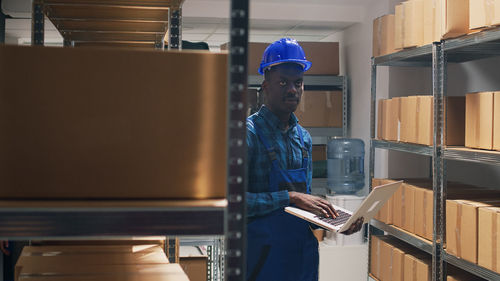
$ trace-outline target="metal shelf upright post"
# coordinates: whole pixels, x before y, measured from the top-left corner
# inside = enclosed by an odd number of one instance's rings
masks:
[[[444,96],[446,92],[446,62],[444,50],[441,42],[433,43],[432,50],[432,88],[434,103],[434,118],[433,153],[432,157],[433,183],[433,232],[432,273],[433,280],[446,280],[446,275],[445,262],[443,258],[444,252],[445,233],[446,199],[446,163],[442,156],[444,148],[444,132],[445,128],[444,115]]]
[[[248,48],[249,0],[232,0],[230,11],[230,38],[229,61],[229,124],[228,128],[229,132],[228,175],[228,186],[227,197],[228,203],[226,214],[226,239],[225,270],[224,274],[227,281],[243,281],[246,277],[246,192],[247,188],[246,163],[246,116],[247,108],[246,93],[248,85],[247,66]]]

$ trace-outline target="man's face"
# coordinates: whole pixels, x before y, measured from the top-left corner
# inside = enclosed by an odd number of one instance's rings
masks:
[[[301,65],[293,63],[285,63],[273,67],[266,76],[266,79],[263,84],[263,89],[267,92],[266,103],[270,110],[277,114],[290,114],[296,110],[301,98],[303,91],[303,68]]]

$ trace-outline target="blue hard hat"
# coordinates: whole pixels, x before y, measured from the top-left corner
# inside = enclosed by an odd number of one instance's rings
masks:
[[[306,60],[305,54],[302,48],[295,39],[287,38],[283,38],[269,45],[266,49],[263,54],[262,61],[259,68],[258,72],[263,76],[265,69],[282,63],[286,63],[290,62],[299,64],[303,66],[304,72],[311,68],[312,63]]]

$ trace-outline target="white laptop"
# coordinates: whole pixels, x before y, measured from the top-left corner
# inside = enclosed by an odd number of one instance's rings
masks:
[[[374,187],[368,196],[363,201],[357,210],[353,213],[343,208],[333,205],[339,216],[334,219],[316,215],[313,213],[294,207],[285,207],[285,211],[291,214],[315,224],[327,230],[337,232],[342,232],[348,230],[352,224],[362,217],[364,219],[364,223],[368,223],[377,213],[385,203],[401,185],[404,181],[399,181],[397,182],[391,183]]]

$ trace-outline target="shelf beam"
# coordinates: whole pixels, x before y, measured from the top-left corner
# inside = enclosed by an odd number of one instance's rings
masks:
[[[496,151],[489,151],[476,149],[472,149],[460,147],[452,148],[445,148],[444,154],[444,158],[450,160],[454,160],[472,162],[500,166],[500,152]]]
[[[487,269],[478,265],[451,255],[445,252],[444,256],[444,260],[448,263],[462,269],[467,271],[475,275],[488,280],[500,280],[500,274],[496,272]]]
[[[392,150],[410,153],[429,156],[432,156],[433,152],[433,148],[431,146],[427,146],[415,144],[411,144],[405,143],[395,142],[380,140],[373,139],[372,141],[372,145],[376,148],[383,149]]]
[[[304,83],[305,87],[326,87],[335,88],[339,90],[343,90],[343,85],[344,87],[345,80],[344,76],[322,75],[304,75]],[[263,76],[259,75],[249,75],[248,80],[248,87],[259,88],[263,80]]]
[[[188,202],[150,201],[0,201],[0,240],[21,240],[70,238],[89,238],[99,236],[161,235],[224,235],[224,229],[223,225],[226,200],[220,200],[216,202],[199,200],[195,200]]]
[[[430,241],[427,241],[421,238],[419,238],[414,235],[410,234],[395,227],[386,224],[377,220],[373,219],[370,221],[370,225],[391,235],[413,246],[430,254],[432,254],[432,244],[430,244]]]

